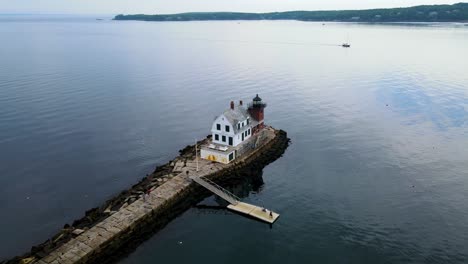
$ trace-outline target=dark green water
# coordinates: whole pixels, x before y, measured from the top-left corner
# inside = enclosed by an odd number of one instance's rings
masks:
[[[162,164],[177,155],[179,149],[208,134],[213,118],[228,106],[230,100],[250,100],[257,92],[269,104],[265,114],[266,123],[287,131],[293,142],[283,157],[264,169],[262,186],[241,185],[236,190],[246,194],[245,201],[271,208],[282,214],[278,222],[272,227],[223,210],[190,209],[124,259],[123,263],[465,263],[468,259],[468,206],[466,202],[468,187],[468,28],[456,25],[373,25],[294,22],[290,21],[157,23],[97,21],[92,18],[41,18],[0,16],[0,200],[0,259],[27,251],[31,246],[47,239],[66,223],[82,216],[84,211],[101,203],[136,182],[158,164]],[[201,203],[215,206],[218,202],[211,196]],[[349,39],[352,46],[349,50],[338,46]]]

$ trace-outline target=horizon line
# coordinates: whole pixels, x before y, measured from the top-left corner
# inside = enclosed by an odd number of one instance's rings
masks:
[[[133,13],[130,15],[172,15],[190,13],[244,13],[257,14],[272,13],[295,12],[302,12],[300,11],[308,12],[331,11],[358,11],[373,10],[388,9],[407,8],[423,6],[448,6],[460,4],[468,4],[468,2],[459,2],[451,4],[431,4],[413,5],[405,6],[389,7],[385,7],[354,9],[322,9],[306,10],[302,9],[275,11],[250,12],[242,11],[186,11],[167,13]],[[61,13],[31,12],[9,12],[5,13],[0,10],[0,15],[90,15],[88,16],[97,15],[114,15],[125,14],[124,12],[100,13],[71,13],[69,12]]]

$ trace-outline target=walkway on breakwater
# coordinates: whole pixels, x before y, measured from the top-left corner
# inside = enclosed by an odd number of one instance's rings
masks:
[[[208,178],[226,169],[242,165],[248,159],[260,155],[260,153],[274,143],[274,139],[278,137],[278,131],[268,126],[257,135],[260,137],[260,146],[238,159],[234,163],[228,164],[215,163],[205,160],[199,160],[199,172],[196,171],[197,167],[195,157],[183,161],[179,160],[173,164],[174,167],[171,173],[178,173],[174,176],[165,178],[165,182],[151,190],[149,194],[143,195],[129,204],[127,203],[115,212],[111,211],[109,216],[87,230],[74,230],[75,237],[54,250],[49,254],[39,259],[34,256],[22,259],[23,263],[57,264],[80,263],[86,263],[95,262],[103,251],[117,251],[122,244],[112,241],[127,240],[131,239],[132,232],[148,221],[155,221],[152,217],[160,215],[162,211],[171,209],[177,201],[177,197],[181,197],[184,192],[191,186],[196,185],[189,177],[195,175]],[[285,147],[281,146],[283,152],[287,145],[287,138],[284,136]]]

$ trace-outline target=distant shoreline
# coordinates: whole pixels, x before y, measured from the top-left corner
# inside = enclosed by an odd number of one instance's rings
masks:
[[[427,5],[404,8],[375,9],[363,10],[313,11],[294,11],[263,13],[220,12],[198,12],[174,14],[147,15],[143,14],[127,15],[120,14],[114,17],[115,20],[159,21],[157,22],[172,21],[237,21],[242,20],[246,21],[253,20],[291,20],[321,22],[374,22],[378,23],[393,22],[407,23],[416,22],[453,22],[466,23],[468,20],[468,3],[459,3],[451,5]]]

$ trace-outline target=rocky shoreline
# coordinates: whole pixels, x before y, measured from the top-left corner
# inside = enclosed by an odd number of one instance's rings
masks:
[[[139,200],[148,190],[152,191],[169,181],[182,172],[188,166],[187,162],[195,158],[195,145],[190,145],[179,151],[180,155],[164,165],[160,166],[129,189],[122,192],[115,197],[107,201],[101,206],[88,210],[82,218],[74,221],[71,225],[67,224],[55,235],[41,244],[32,247],[30,252],[0,263],[34,263],[38,260],[45,258],[67,243],[111,216],[116,212]],[[99,250],[99,254],[94,253],[79,263],[113,263],[134,250],[137,246],[150,237],[177,216],[206,197],[212,194],[195,183],[187,183],[187,187],[183,188],[176,196],[155,209],[149,216],[132,226],[130,230],[119,234],[118,239],[107,244],[105,248]],[[223,186],[234,184],[246,177],[253,175],[261,175],[263,168],[281,156],[289,145],[289,140],[285,131],[275,129],[275,137],[246,159],[238,161],[233,164],[209,175],[210,179]],[[198,143],[203,144],[209,137]]]

